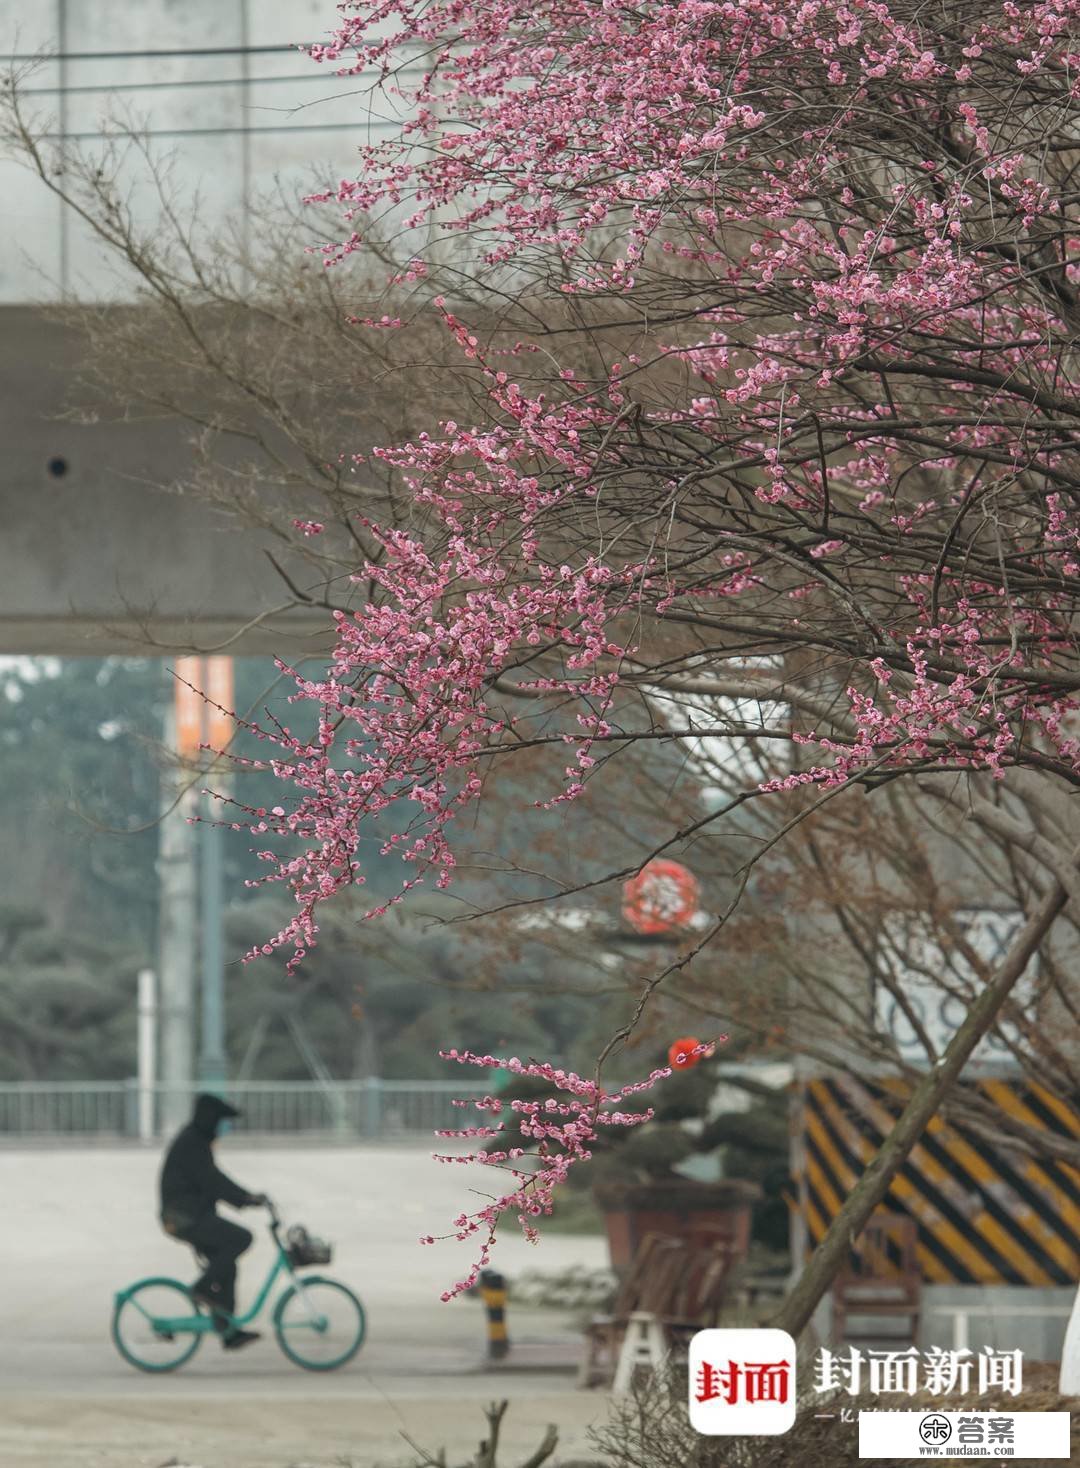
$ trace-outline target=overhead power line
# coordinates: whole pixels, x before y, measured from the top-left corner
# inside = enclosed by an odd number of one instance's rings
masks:
[[[120,91],[135,91],[240,85],[244,86],[276,82],[317,81],[326,84],[330,79],[326,75],[312,71],[305,73],[285,73],[274,76],[268,75],[181,79],[173,81],[158,80],[143,82],[112,82],[69,86],[31,87],[21,88],[21,95],[49,95]]]
[[[356,121],[337,123],[245,125],[228,125],[198,128],[135,129],[134,133],[139,138],[244,135],[263,133],[292,133],[348,130],[357,133],[385,127],[399,127],[400,123],[393,119],[364,119]],[[97,130],[51,133],[43,135],[49,142],[61,142],[115,139],[115,134]]]
[[[335,79],[332,75],[313,69],[307,72],[209,78],[188,78],[139,82],[106,82],[91,84],[20,88],[20,95],[68,95],[84,93],[150,91],[223,86],[249,86],[288,82],[315,82],[325,86]],[[396,72],[400,74],[423,70],[421,65],[397,67]],[[335,78],[344,82],[355,83],[359,78]]]
[[[298,43],[282,42],[272,45],[248,45],[225,47],[173,48],[87,52],[49,52],[11,53],[4,59],[27,62],[116,60],[120,59],[181,58],[204,56],[218,56],[264,54],[278,54],[299,49]]]

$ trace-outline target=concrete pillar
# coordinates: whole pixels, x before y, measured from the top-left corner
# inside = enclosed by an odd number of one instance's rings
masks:
[[[138,1036],[137,1041],[138,1135],[141,1142],[151,1142],[156,1135],[156,1109],[157,989],[155,972],[149,968],[138,972]]]
[[[201,862],[201,943],[202,965],[201,1014],[201,1041],[198,1070],[201,1089],[220,1095],[226,1080],[224,989],[222,832],[213,824],[216,814],[211,797],[203,797],[203,823],[200,828]]]
[[[194,1073],[194,1011],[196,987],[197,905],[195,858],[195,828],[187,822],[197,811],[199,777],[168,762],[162,776],[162,819],[159,828],[158,866],[160,898],[159,937],[159,1005],[160,1071],[163,1090],[160,1123],[165,1132],[175,1131],[190,1115]],[[177,748],[177,719],[170,695],[166,720],[165,747],[170,754]],[[165,669],[172,689],[172,669]]]

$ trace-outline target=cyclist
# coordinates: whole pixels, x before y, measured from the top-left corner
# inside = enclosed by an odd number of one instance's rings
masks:
[[[266,1205],[266,1195],[250,1193],[231,1180],[215,1165],[212,1144],[241,1112],[217,1096],[201,1093],[196,1099],[192,1120],[177,1134],[166,1154],[160,1176],[160,1219],[166,1234],[190,1245],[206,1262],[206,1268],[191,1290],[194,1297],[209,1306],[225,1349],[240,1349],[259,1338],[259,1334],[230,1325],[228,1317],[234,1311],[237,1259],[254,1242],[250,1230],[217,1215],[216,1204],[220,1201],[238,1208]]]

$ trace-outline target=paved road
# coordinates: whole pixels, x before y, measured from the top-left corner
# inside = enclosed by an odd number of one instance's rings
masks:
[[[455,1241],[421,1248],[419,1235],[445,1233],[452,1218],[492,1184],[487,1170],[434,1163],[423,1147],[254,1148],[238,1142],[221,1146],[221,1162],[243,1185],[272,1194],[290,1221],[301,1221],[336,1244],[332,1272],[354,1286],[367,1307],[369,1340],[354,1363],[341,1372],[318,1378],[292,1367],[269,1336],[239,1357],[224,1357],[212,1341],[176,1377],[152,1381],[128,1368],[113,1351],[107,1335],[112,1291],[134,1277],[157,1272],[188,1277],[194,1272],[188,1252],[159,1233],[153,1212],[158,1153],[134,1149],[0,1150],[0,1250],[3,1260],[3,1329],[0,1333],[0,1462],[7,1468],[154,1468],[172,1459],[206,1468],[280,1468],[353,1462],[357,1468],[410,1461],[399,1434],[403,1428],[430,1446],[445,1440],[459,1456],[474,1448],[484,1421],[479,1407],[497,1395],[511,1398],[510,1445],[533,1446],[547,1420],[562,1423],[565,1447],[584,1451],[584,1428],[606,1410],[603,1397],[574,1391],[570,1377],[533,1369],[491,1374],[483,1368],[483,1314],[478,1301],[439,1302],[439,1292],[468,1268],[470,1248]],[[510,1328],[519,1356],[539,1365],[572,1358],[577,1344],[573,1323],[560,1313],[511,1308]],[[535,1250],[508,1230],[496,1249],[498,1265],[512,1276],[525,1268],[604,1263],[602,1240],[551,1235]],[[241,1300],[261,1277],[270,1257],[269,1239],[261,1236],[242,1263]]]

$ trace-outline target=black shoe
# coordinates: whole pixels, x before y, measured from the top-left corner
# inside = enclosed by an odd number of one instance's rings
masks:
[[[210,1287],[197,1283],[188,1291],[194,1300],[204,1305],[217,1317],[228,1317],[229,1313],[221,1303],[220,1296],[215,1294]]]
[[[235,1329],[222,1336],[222,1343],[225,1350],[235,1350],[240,1349],[260,1339],[260,1333],[245,1330]]]

